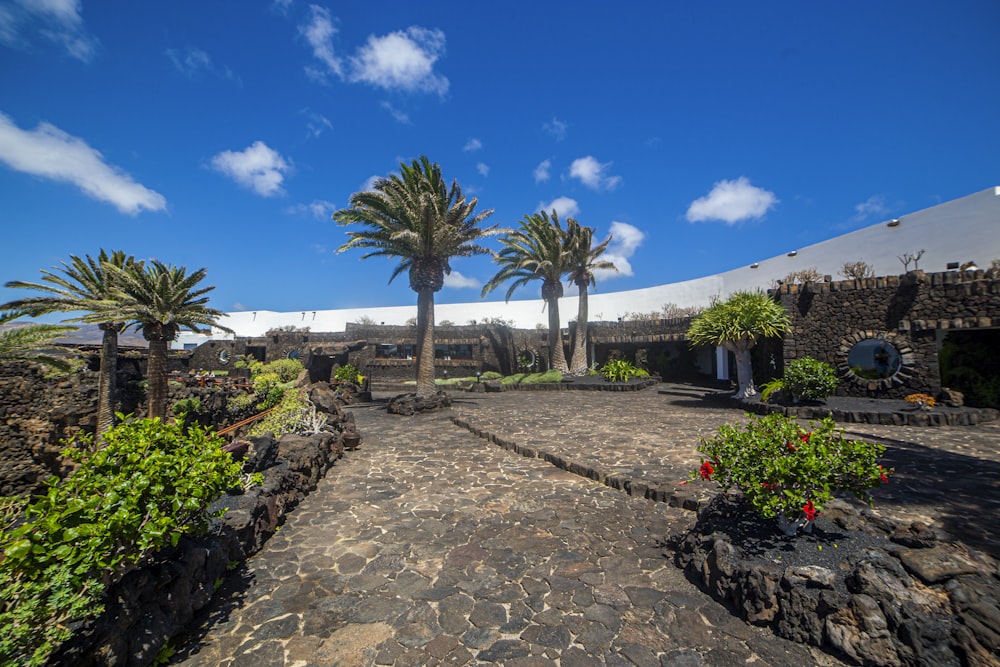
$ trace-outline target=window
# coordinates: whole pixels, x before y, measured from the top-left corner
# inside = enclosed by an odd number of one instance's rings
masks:
[[[874,380],[884,379],[893,377],[900,369],[902,362],[901,355],[894,345],[886,340],[874,339],[864,339],[852,346],[847,355],[848,366],[855,376],[865,379]]]

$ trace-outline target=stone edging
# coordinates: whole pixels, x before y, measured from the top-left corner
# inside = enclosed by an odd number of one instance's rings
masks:
[[[459,417],[451,416],[451,420],[455,425],[467,429],[473,434],[504,449],[528,458],[539,458],[561,469],[579,476],[599,482],[611,488],[624,492],[630,496],[666,503],[673,507],[696,511],[703,507],[715,493],[696,494],[690,491],[649,484],[627,475],[614,474],[602,471],[589,465],[574,461],[552,452],[520,444],[484,430]]]
[[[757,414],[771,414],[776,413],[804,419],[819,419],[831,416],[836,422],[890,425],[923,426],[964,426],[975,425],[994,421],[1000,418],[1000,411],[990,408],[961,408],[954,412],[932,411],[903,411],[881,412],[836,410],[819,406],[784,406],[745,402],[738,399],[729,399],[733,406]]]

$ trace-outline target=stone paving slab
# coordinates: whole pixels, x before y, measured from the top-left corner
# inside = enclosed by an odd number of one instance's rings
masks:
[[[660,540],[694,521],[694,513],[633,497],[548,464],[495,447],[452,423],[448,413],[401,418],[372,406],[352,408],[365,439],[360,449],[347,455],[291,515],[282,530],[224,586],[193,639],[172,663],[191,666],[360,665],[479,665],[542,666],[633,665],[644,667],[751,664],[765,666],[840,665],[837,659],[743,623],[687,581],[673,565]],[[627,404],[613,405],[621,424],[614,441],[590,432],[591,454],[636,446],[625,436],[654,426],[627,415]],[[575,430],[579,421],[593,421],[586,404],[568,412],[564,403],[560,422]],[[675,428],[687,434],[702,427],[671,421],[655,433],[681,447]],[[559,420],[542,420],[538,414],[535,428],[517,434],[559,434]],[[474,417],[477,407],[463,402],[452,412]],[[487,411],[517,409],[501,396]],[[561,397],[588,398],[589,392],[561,392]],[[536,396],[519,392],[518,398],[534,405]],[[656,450],[656,442],[643,440],[647,455]],[[661,456],[663,470],[679,469]],[[582,439],[587,430],[567,432]]]
[[[748,418],[741,410],[702,399],[698,388],[663,385],[639,392],[619,393],[591,392],[550,392],[454,393],[453,414],[457,422],[512,449],[541,456],[565,468],[602,481],[636,495],[670,501],[680,505],[703,502],[714,486],[701,483],[680,486],[701,460],[696,448],[702,439],[713,436],[721,424],[746,422]],[[921,521],[944,529],[968,545],[1000,559],[1000,443],[1000,421],[974,426],[921,427],[866,424],[842,424],[847,437],[879,441],[887,446],[885,462],[897,470],[890,483],[875,491],[876,510],[899,521]]]

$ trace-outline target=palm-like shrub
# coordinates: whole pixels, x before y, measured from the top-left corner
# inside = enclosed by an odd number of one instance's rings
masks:
[[[71,365],[64,360],[47,353],[43,348],[65,334],[76,330],[77,327],[52,324],[28,324],[28,325],[11,328],[0,331],[0,361],[24,361],[40,363],[58,371],[67,371]],[[0,312],[0,325],[5,325],[21,317],[24,313],[13,311]]]

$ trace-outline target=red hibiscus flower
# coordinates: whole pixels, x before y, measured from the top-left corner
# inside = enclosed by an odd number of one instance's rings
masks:
[[[814,521],[818,513],[815,508],[812,501],[810,500],[802,508],[805,515],[807,521]]]
[[[710,463],[706,461],[701,466],[700,470],[700,474],[702,479],[710,480],[711,476],[714,472],[714,469]]]
[[[796,446],[791,443],[786,443],[789,450],[793,452],[797,451],[796,450]]]
[[[800,440],[804,443],[808,441],[812,434],[812,432],[807,432],[801,436]]]
[[[885,473],[884,468],[880,465],[879,464],[880,475],[880,479],[882,483],[886,483],[889,481],[888,478],[887,474]]]

